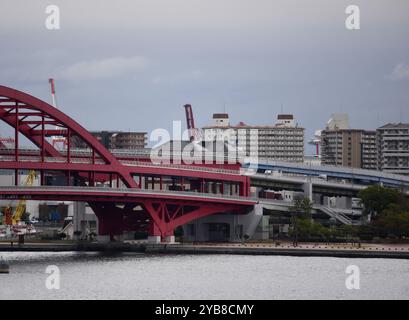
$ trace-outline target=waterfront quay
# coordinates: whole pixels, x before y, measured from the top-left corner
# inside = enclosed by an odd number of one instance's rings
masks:
[[[28,242],[20,245],[8,242],[0,242],[0,252],[58,252],[79,251],[102,252],[106,251],[119,252],[135,252],[157,254],[224,254],[247,255],[266,255],[328,257],[361,258],[380,258],[409,259],[409,244],[385,244],[363,243],[359,244],[341,243],[303,243],[296,246],[289,242],[273,243],[189,243],[181,244],[177,243],[169,244],[164,243],[160,244],[151,244],[141,241],[134,241],[119,243],[102,243],[56,241],[52,242]]]

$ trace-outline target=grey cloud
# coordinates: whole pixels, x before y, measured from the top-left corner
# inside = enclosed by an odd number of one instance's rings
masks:
[[[393,70],[392,73],[385,77],[388,79],[396,81],[403,80],[409,80],[409,65],[404,63],[400,63],[396,65]]]
[[[242,121],[252,124],[272,124],[283,103],[283,112],[294,113],[299,124],[307,128],[306,137],[311,136],[316,129],[322,128],[332,112],[346,112],[350,114],[351,126],[370,129],[387,122],[399,121],[401,112],[409,107],[409,95],[406,72],[409,61],[409,0],[353,0],[361,9],[361,30],[349,31],[345,29],[345,9],[350,0],[129,0],[107,1],[99,0],[77,1],[55,0],[51,3],[61,6],[61,31],[47,31],[44,26],[44,8],[50,1],[1,0],[0,11],[5,13],[0,21],[0,39],[5,47],[0,52],[0,83],[25,91],[48,101],[50,97],[47,79],[53,76],[56,80],[59,103],[65,111],[89,129],[150,130],[161,127],[170,129],[173,120],[184,120],[183,103],[193,104],[196,126],[209,125],[212,112],[229,111],[233,124]]]
[[[175,74],[165,75],[161,75],[155,76],[152,80],[153,83],[158,84],[175,84],[182,83],[188,81],[192,81],[197,80],[203,77],[203,73],[200,69],[195,69],[195,70],[177,73]]]
[[[131,57],[113,57],[101,59],[97,59],[88,61],[81,61],[65,67],[60,70],[59,76],[63,79],[73,80],[90,79],[104,79],[123,76],[132,73],[140,71],[144,69],[148,66],[148,59],[140,56],[135,56]]]

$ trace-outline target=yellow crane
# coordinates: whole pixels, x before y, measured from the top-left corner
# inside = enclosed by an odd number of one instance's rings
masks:
[[[4,210],[5,216],[6,214],[6,219],[5,224],[10,224],[15,225],[19,223],[26,209],[26,200],[24,199],[19,200],[19,201],[15,211],[12,215],[11,214],[12,211],[11,206],[6,207]],[[37,176],[35,170],[30,170],[27,177],[24,185],[27,186],[32,186]],[[10,215],[11,215],[11,219],[10,220]]]

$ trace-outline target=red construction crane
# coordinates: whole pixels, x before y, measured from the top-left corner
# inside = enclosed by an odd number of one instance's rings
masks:
[[[57,108],[56,100],[55,95],[55,90],[54,79],[52,78],[50,78],[49,81],[51,89],[52,101],[54,107]]]
[[[190,141],[199,141],[200,139],[200,133],[198,129],[196,128],[195,127],[193,114],[192,107],[190,104],[186,104],[184,105],[185,111],[187,124],[187,128],[189,133],[189,137]]]
[[[67,144],[67,140],[65,137],[59,136],[54,136],[50,139],[52,139],[52,144],[54,147],[59,146],[62,144],[61,148],[64,149],[66,148]],[[50,77],[49,81],[51,89],[52,101],[54,107],[57,108],[57,104],[56,100],[55,89],[54,79]],[[55,127],[56,130],[60,129],[58,128],[60,127]]]

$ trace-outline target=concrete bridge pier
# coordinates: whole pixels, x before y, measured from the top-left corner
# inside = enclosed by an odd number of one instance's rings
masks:
[[[263,214],[263,205],[261,204],[255,204],[253,208],[248,214],[244,215],[238,216],[239,222],[244,226],[244,230],[243,236],[247,236],[250,238],[254,235],[257,228],[261,221]]]
[[[312,182],[310,177],[304,184],[303,182],[303,187],[304,197],[308,198],[312,203],[313,201],[313,187]]]
[[[173,235],[171,236],[166,236],[165,238],[165,242],[171,244],[175,243],[175,236]]]
[[[166,236],[164,239],[164,241],[162,241],[162,237],[161,236],[157,236],[153,235],[148,237],[148,243],[153,244],[158,244],[162,243],[171,244],[175,243],[175,236]]]
[[[97,238],[98,242],[106,243],[109,242],[121,242],[124,240],[123,231],[123,212],[117,209],[114,205],[110,204],[98,204],[90,203],[91,207],[98,219],[98,234]]]
[[[176,242],[175,241],[174,231],[172,228],[168,229],[169,226],[163,221],[162,222],[161,228],[153,221],[152,220],[149,230],[148,243],[156,244],[163,243],[171,244]],[[164,231],[166,228],[166,232]]]
[[[153,235],[154,236],[148,236],[148,243],[153,244],[160,244],[161,242],[161,236],[157,236]]]

